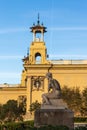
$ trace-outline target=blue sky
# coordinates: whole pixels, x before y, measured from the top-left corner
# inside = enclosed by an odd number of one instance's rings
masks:
[[[0,0],[0,84],[4,83],[15,84],[20,83],[21,77],[21,73],[23,69],[22,63],[23,64],[21,59],[27,54],[27,48],[29,47],[32,40],[32,34],[31,34],[29,29],[33,24],[33,22],[37,23],[37,15],[39,12],[40,16],[40,21],[44,23],[44,26],[46,26],[48,31],[45,35],[45,40],[48,51],[49,57],[51,59],[87,59],[87,0],[36,0]]]

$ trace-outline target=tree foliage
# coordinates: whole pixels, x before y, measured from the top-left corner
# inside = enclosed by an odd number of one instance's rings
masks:
[[[83,116],[81,115],[87,116],[87,88],[85,88],[81,93],[78,87],[70,88],[66,86],[65,85],[62,89],[62,97],[65,101],[70,109],[74,111],[75,115],[76,115],[79,116],[77,115]]]
[[[19,111],[22,111],[23,114],[27,113],[26,112],[26,96],[19,96],[18,99],[18,103]]]
[[[23,106],[18,106],[18,104],[16,100],[10,100],[8,101],[6,102],[8,103],[1,105],[0,106],[0,120],[2,120],[4,122],[11,122],[17,120],[22,120],[23,119],[22,116],[24,111],[23,110]]]
[[[85,88],[82,93],[82,101],[81,112],[84,117],[86,115],[87,117],[87,88]]]
[[[33,112],[35,112],[35,110],[40,109],[41,105],[37,100],[31,104],[30,107],[29,111],[32,113]]]

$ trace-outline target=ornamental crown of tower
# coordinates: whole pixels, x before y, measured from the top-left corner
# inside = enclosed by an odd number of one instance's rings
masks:
[[[43,24],[44,23],[40,24],[39,14],[38,13],[38,18],[36,26],[34,22],[32,27],[30,27],[31,31],[33,34],[33,41],[37,42],[40,41],[44,41],[44,33],[47,32],[46,29],[47,28],[43,26]],[[39,34],[40,34],[40,35],[39,36]]]
[[[26,56],[23,60],[25,64],[30,64],[28,65],[37,64],[48,64],[47,57],[47,50],[44,40],[44,33],[48,31],[45,30],[47,29],[43,24],[43,22],[41,25],[39,15],[38,13],[38,17],[37,24],[34,23],[32,27],[30,27],[31,32],[33,33],[33,39],[30,46],[29,52],[26,54],[28,54],[27,57]]]

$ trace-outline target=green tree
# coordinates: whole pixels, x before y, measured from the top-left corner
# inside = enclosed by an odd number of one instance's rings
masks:
[[[87,116],[87,88],[85,88],[82,92],[82,103],[83,101],[81,109],[81,113],[83,116]]]
[[[40,109],[41,105],[37,100],[31,104],[30,107],[29,111],[32,113],[33,112],[35,112],[35,110]]]
[[[0,110],[0,119],[5,122],[11,122],[16,120],[20,120],[23,119],[22,116],[23,112],[22,107],[20,110],[20,106],[19,108],[17,101],[13,100],[10,100],[5,104],[0,107],[1,112]]]
[[[74,88],[69,88],[66,86],[65,85],[62,89],[62,97],[65,101],[70,109],[74,111],[75,114],[80,114],[82,103],[81,93],[80,92],[78,87]]]
[[[23,112],[21,113],[24,114],[26,113],[26,96],[19,96],[18,99],[18,103],[19,111]]]
[[[76,115],[80,115],[81,108],[82,104],[82,99],[80,91],[78,87],[77,87],[73,89],[72,92],[72,103],[71,108],[75,113]]]

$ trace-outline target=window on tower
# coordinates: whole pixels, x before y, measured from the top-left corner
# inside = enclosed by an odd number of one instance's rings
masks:
[[[41,54],[40,53],[36,53],[35,56],[35,58],[36,64],[40,64],[41,62]]]
[[[41,39],[41,33],[36,33],[36,41],[40,41]]]

